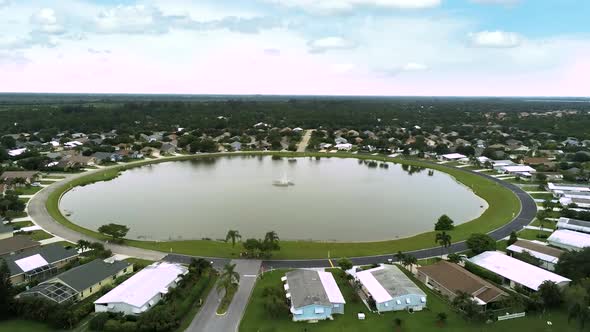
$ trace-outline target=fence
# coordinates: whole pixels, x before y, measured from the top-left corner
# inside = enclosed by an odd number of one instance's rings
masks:
[[[525,317],[526,313],[524,312],[520,312],[522,313],[507,314],[503,316],[499,316],[497,317],[498,321],[508,320],[509,319]]]

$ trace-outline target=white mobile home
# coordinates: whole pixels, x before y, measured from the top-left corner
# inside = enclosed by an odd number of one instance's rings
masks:
[[[118,312],[128,315],[136,315],[145,312],[158,303],[164,295],[168,293],[169,289],[176,287],[184,275],[188,274],[188,269],[182,265],[163,262],[158,262],[146,267],[118,286],[94,302],[96,312]]]
[[[586,247],[590,247],[590,234],[582,233],[566,229],[558,229],[550,235],[547,241],[551,245],[568,250],[579,251]]]

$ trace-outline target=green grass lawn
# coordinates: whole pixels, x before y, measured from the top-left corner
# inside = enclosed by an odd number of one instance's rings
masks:
[[[32,221],[28,220],[24,221],[18,222],[13,222],[9,225],[13,225],[11,226],[21,228],[32,226],[34,225]]]
[[[427,167],[447,173],[471,189],[476,194],[487,201],[490,207],[478,218],[458,226],[453,230],[448,232],[452,237],[453,242],[464,240],[473,233],[485,233],[498,228],[508,222],[518,213],[520,206],[518,199],[509,190],[494,182],[475,174],[443,165],[432,165],[419,161],[394,159],[381,156],[371,156],[344,154],[331,154],[329,157],[355,158],[394,162],[402,162],[409,165]],[[350,257],[394,253],[398,251],[407,251],[433,247],[435,232],[431,231],[407,238],[387,241],[358,243],[297,241],[281,241],[281,250],[273,255],[274,259],[317,258],[327,257],[329,252],[332,257]],[[147,249],[191,255],[223,257],[238,257],[241,246],[218,241],[194,240],[156,242],[149,241],[126,240],[126,244]],[[123,165],[92,173],[67,183],[50,195],[46,204],[48,210],[54,219],[68,227],[79,232],[99,239],[106,240],[106,236],[74,224],[62,215],[58,207],[59,199],[63,193],[74,187],[100,181],[108,181],[118,176],[121,171],[149,163],[151,161],[146,161]],[[281,153],[282,156],[327,156],[319,153]],[[157,160],[151,162],[163,162],[171,160],[184,160],[196,158],[200,156],[184,156]],[[396,222],[396,216],[392,214],[392,222]]]
[[[56,183],[56,181],[42,181],[44,180],[40,181],[39,180],[40,184],[46,185],[50,185],[54,183]]]
[[[31,233],[29,236],[32,240],[37,241],[39,241],[51,238],[54,236],[42,230],[37,230],[32,232]]]
[[[539,234],[541,234],[549,236],[552,233],[543,231],[529,229],[525,229],[517,233],[517,237],[530,240],[536,240],[546,242],[546,237],[545,239],[536,237]]]
[[[239,329],[240,332],[263,332],[270,331],[290,332],[303,331],[312,332],[379,331],[397,331],[393,324],[394,318],[401,318],[403,327],[399,331],[414,331],[418,332],[441,331],[463,331],[496,332],[527,331],[568,332],[579,331],[574,324],[568,325],[566,315],[560,312],[550,312],[541,316],[535,315],[522,318],[488,324],[483,324],[468,322],[452,310],[448,304],[437,295],[420,283],[416,282],[427,294],[427,310],[411,314],[406,312],[392,312],[380,314],[369,313],[366,307],[358,298],[352,288],[340,273],[335,273],[335,277],[346,302],[344,315],[334,315],[334,321],[324,321],[314,324],[292,322],[288,312],[277,318],[273,318],[264,310],[262,292],[265,287],[283,287],[280,279],[287,270],[276,270],[265,274],[263,278],[257,281]],[[436,315],[441,312],[445,312],[448,316],[447,323],[440,327],[436,321]],[[356,315],[359,311],[366,313],[366,319],[362,321],[358,320]],[[554,325],[548,326],[546,321],[551,321]]]
[[[30,199],[31,198],[25,198],[19,197],[18,200],[26,204]]]
[[[16,319],[14,320],[0,321],[0,332],[37,332],[56,331],[44,324],[36,322]]]
[[[541,199],[545,200],[549,199],[553,199],[553,195],[550,193],[533,193],[529,195],[536,199]]]
[[[66,178],[64,176],[56,175],[48,175],[46,176],[41,177],[44,179],[62,179]]]
[[[551,220],[548,220],[543,223],[543,228],[547,228],[554,229],[556,228],[556,222],[555,222]],[[541,226],[539,221],[540,220],[536,219],[529,225],[539,227]]]
[[[19,195],[32,195],[44,188],[40,187],[36,187],[30,186],[28,187],[20,187],[15,190],[15,192]]]

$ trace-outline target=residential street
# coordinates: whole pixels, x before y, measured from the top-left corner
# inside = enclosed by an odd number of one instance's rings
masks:
[[[216,312],[220,300],[220,296],[215,289],[211,291],[203,306],[192,322],[187,331],[203,332],[208,331],[219,331],[230,332],[237,331],[243,315],[256,281],[256,277],[260,269],[262,261],[256,260],[232,260],[231,263],[236,265],[236,270],[240,275],[240,281],[238,289],[230,305],[226,314],[222,316],[217,315]]]
[[[305,152],[306,149],[312,134],[313,130],[306,130],[305,133],[300,142],[298,145],[297,152]]]

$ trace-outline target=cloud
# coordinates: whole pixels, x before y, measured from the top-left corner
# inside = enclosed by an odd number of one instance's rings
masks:
[[[4,52],[0,51],[0,65],[24,65],[30,62],[30,60],[24,56],[25,55],[21,52]]]
[[[331,67],[332,71],[339,74],[343,74],[351,72],[356,66],[354,64],[346,63],[340,63],[336,64],[333,64]]]
[[[281,52],[279,49],[273,48],[266,48],[268,49],[264,49],[264,54],[272,56],[278,56],[282,53]]]
[[[10,1],[8,0],[0,0],[0,8],[7,7],[10,3]]]
[[[94,30],[100,33],[109,34],[163,34],[175,29],[206,31],[225,29],[233,32],[246,33],[257,33],[265,29],[269,29],[280,26],[280,20],[273,17],[251,17],[247,18],[232,16],[228,16],[220,19],[203,21],[194,20],[186,14],[166,15],[157,7],[141,5],[132,5],[130,6],[121,5],[101,11],[94,20]]]
[[[497,30],[495,31],[483,31],[469,34],[470,44],[475,47],[490,48],[511,48],[518,47],[522,42],[522,38],[519,34],[512,32],[506,32]]]
[[[63,26],[59,23],[54,9],[50,8],[43,8],[32,15],[30,20],[34,27],[34,29],[41,33],[50,34],[62,34],[65,30]]]
[[[321,53],[332,50],[343,50],[356,48],[357,44],[349,40],[345,39],[341,37],[331,36],[332,37],[327,37],[314,40],[308,42],[308,48],[310,53]]]
[[[470,2],[480,4],[502,5],[513,5],[517,4],[521,2],[521,0],[470,0]]]
[[[268,2],[287,7],[294,8],[298,8],[311,13],[324,14],[333,14],[353,11],[362,8],[389,9],[396,9],[400,10],[413,9],[423,9],[434,8],[440,6],[442,0],[265,0]]]
[[[101,50],[92,48],[88,48],[87,51],[92,54],[110,54],[111,52],[111,51],[107,49]]]
[[[422,63],[414,62],[409,62],[402,65],[385,68],[382,68],[375,71],[382,76],[396,76],[404,72],[413,72],[426,71],[430,67]]]

